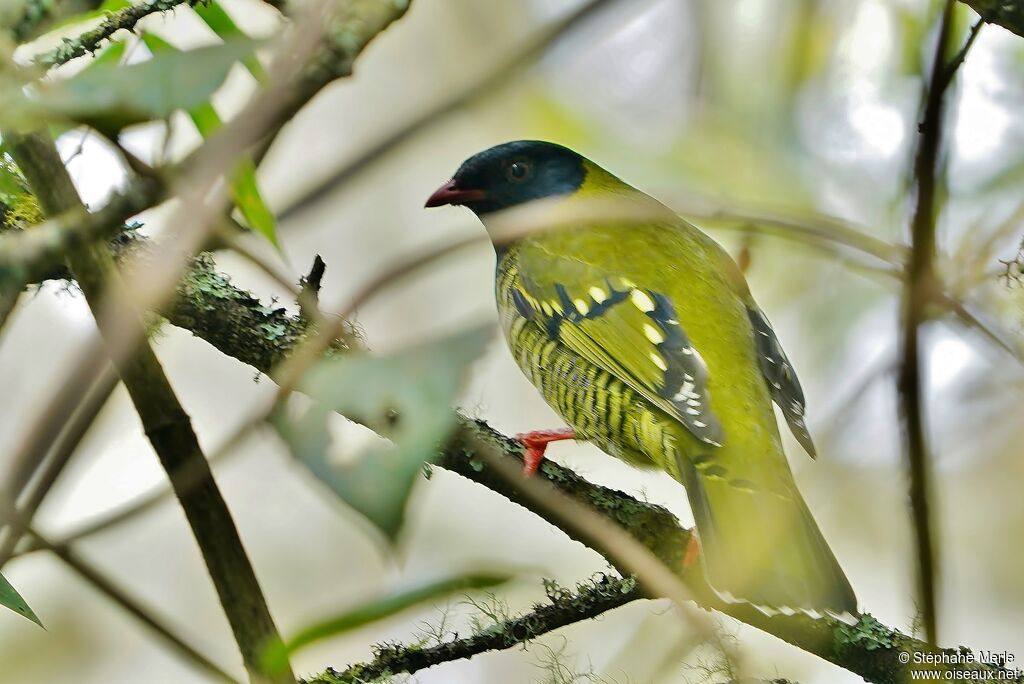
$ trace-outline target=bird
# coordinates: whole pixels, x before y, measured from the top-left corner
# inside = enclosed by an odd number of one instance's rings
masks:
[[[802,613],[851,621],[859,615],[855,593],[799,492],[786,457],[773,404],[777,404],[795,438],[813,459],[816,451],[805,422],[805,398],[797,376],[764,312],[754,301],[742,272],[722,246],[664,205],[568,147],[545,141],[519,140],[493,146],[465,160],[451,179],[430,196],[425,207],[460,206],[470,209],[489,231],[496,253],[495,295],[503,333],[517,365],[569,427],[517,434],[525,449],[525,474],[536,472],[549,442],[567,439],[585,440],[635,467],[665,471],[684,487],[695,522],[696,547],[686,549],[684,566],[700,562],[711,589],[726,603],[750,604],[767,615]],[[497,234],[502,211],[540,200],[569,214],[563,223],[504,239]],[[643,208],[634,217],[583,212],[584,204],[607,197]]]

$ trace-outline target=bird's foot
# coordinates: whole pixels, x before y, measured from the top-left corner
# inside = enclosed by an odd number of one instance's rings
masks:
[[[575,430],[568,428],[553,430],[543,430],[517,434],[514,438],[525,447],[523,475],[527,477],[534,475],[543,459],[548,444],[556,441],[576,439]]]
[[[682,564],[684,569],[688,569],[696,565],[699,559],[700,548],[695,526],[689,529],[689,537]]]

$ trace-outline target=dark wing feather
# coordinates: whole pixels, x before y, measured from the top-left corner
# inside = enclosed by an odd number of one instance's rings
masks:
[[[763,375],[767,381],[774,401],[781,409],[794,436],[812,458],[816,458],[816,451],[804,420],[805,410],[805,398],[798,379],[768,320],[757,307],[748,307],[748,313],[752,325],[756,347]]]

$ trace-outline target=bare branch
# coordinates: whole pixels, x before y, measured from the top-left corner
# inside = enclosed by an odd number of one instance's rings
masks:
[[[912,244],[903,303],[903,341],[898,380],[910,478],[910,495],[915,533],[919,599],[921,603],[925,633],[932,644],[937,643],[936,554],[932,528],[929,453],[924,413],[922,366],[925,350],[920,331],[927,318],[926,310],[931,303],[942,300],[942,288],[935,271],[936,186],[938,173],[945,91],[978,31],[981,24],[976,24],[963,49],[949,66],[944,62],[949,43],[954,2],[947,0],[942,15],[935,47],[930,77],[924,97],[924,109],[913,173],[916,204],[911,222]]]

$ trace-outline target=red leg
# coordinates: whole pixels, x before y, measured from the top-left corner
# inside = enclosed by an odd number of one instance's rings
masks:
[[[533,431],[518,434],[514,437],[527,449],[524,455],[524,476],[528,477],[534,475],[543,459],[548,444],[556,441],[576,439],[575,431],[569,427],[564,429]]]
[[[688,569],[696,565],[699,559],[700,548],[698,538],[696,532],[696,528],[689,529],[690,535],[684,555],[683,562],[683,568]]]

